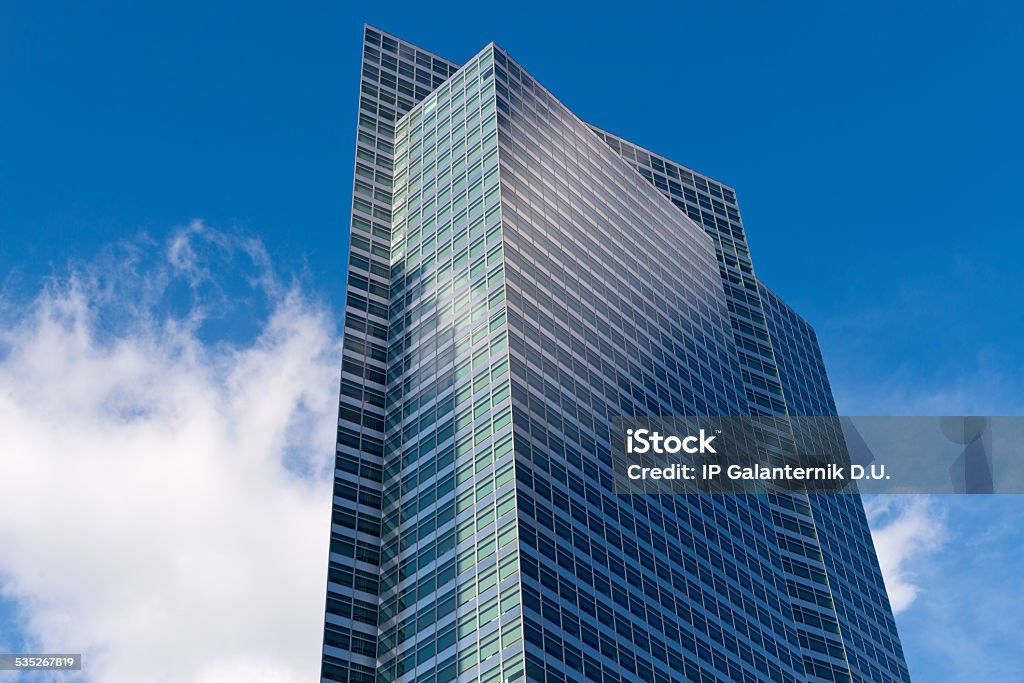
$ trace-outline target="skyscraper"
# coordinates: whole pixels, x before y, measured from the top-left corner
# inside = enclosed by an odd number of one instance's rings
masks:
[[[740,495],[620,496],[611,489],[610,422],[617,415],[829,415],[836,411],[813,329],[756,278],[733,189],[582,122],[493,43],[461,67],[368,26],[364,38],[322,681],[352,681],[903,681],[909,678],[860,502],[855,496]]]

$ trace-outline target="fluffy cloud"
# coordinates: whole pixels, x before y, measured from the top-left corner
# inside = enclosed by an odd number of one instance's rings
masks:
[[[929,496],[899,496],[882,495],[866,498],[865,505],[880,566],[893,611],[899,613],[907,609],[916,599],[920,591],[916,575],[923,562],[945,545],[948,536],[945,515],[942,507]]]
[[[0,591],[17,606],[18,627],[35,651],[85,653],[87,679],[110,682],[310,681],[317,677],[326,565],[339,350],[335,320],[296,285],[279,281],[258,242],[220,233],[195,222],[159,244],[145,239],[122,245],[53,279],[30,305],[2,310],[0,339]]]

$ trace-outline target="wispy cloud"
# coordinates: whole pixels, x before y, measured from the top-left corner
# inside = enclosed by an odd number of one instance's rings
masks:
[[[908,367],[900,368],[885,377],[840,376],[833,382],[837,404],[841,413],[849,415],[1018,415],[1024,411],[1024,367],[1016,367],[1006,361],[996,362],[985,353],[979,353],[974,357],[965,359],[958,367],[935,372],[926,372]]]
[[[840,413],[851,415],[1015,415],[1024,411],[1024,362],[1018,348],[1023,321],[1014,291],[1005,286],[997,269],[961,254],[931,261],[927,270],[904,276],[880,290],[863,291],[852,287],[844,300],[836,301],[815,320]]]
[[[317,675],[325,577],[339,349],[335,320],[297,285],[280,281],[259,243],[193,223],[160,242],[143,238],[117,247],[54,278],[30,304],[4,303],[0,342],[0,589],[18,608],[19,631],[38,651],[84,652],[88,681],[112,682],[312,681]],[[252,334],[217,333],[217,323],[243,317]],[[228,272],[244,274],[242,283],[225,284]]]

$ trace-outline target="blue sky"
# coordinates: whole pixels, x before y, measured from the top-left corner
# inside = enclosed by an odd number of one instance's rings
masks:
[[[112,245],[129,241],[138,254],[157,254],[173,233],[198,218],[223,237],[199,240],[205,246],[258,238],[281,279],[301,281],[303,295],[337,319],[342,295],[361,30],[366,21],[455,60],[464,60],[494,39],[582,118],[735,186],[759,275],[811,321],[819,333],[841,411],[852,414],[1020,414],[1024,406],[1020,264],[1024,246],[1024,87],[1024,6],[1016,2],[934,3],[680,3],[619,5],[534,3],[449,5],[392,3],[231,4],[206,0],[161,6],[125,2],[5,4],[0,8],[0,290],[5,306],[30,306],[49,276],[66,277],[69,263],[110,262]],[[923,595],[899,617],[913,672],[925,680],[944,680],[953,669],[939,654],[936,610],[983,609],[988,600],[965,600],[950,608],[956,586],[998,586],[1003,575],[1024,572],[1023,538],[1000,520],[1021,518],[1022,502],[1010,499],[939,501],[947,542],[906,563]],[[282,301],[253,295],[249,274],[253,253],[233,242],[214,287],[221,303],[244,299],[270,316]],[[246,307],[221,306],[202,325],[201,342],[248,343],[264,330]],[[197,297],[194,279],[177,281],[151,303],[159,316],[188,312]],[[978,634],[979,650],[999,663],[1014,655]],[[968,539],[987,550],[967,555],[955,549]],[[0,601],[0,620],[12,613],[10,601]],[[976,634],[992,622],[979,614]],[[1022,630],[1021,618],[1003,627]]]

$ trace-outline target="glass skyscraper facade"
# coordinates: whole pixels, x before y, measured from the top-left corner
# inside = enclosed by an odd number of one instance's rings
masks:
[[[461,67],[368,26],[364,37],[322,676],[323,681],[909,681],[860,500],[851,495],[616,495],[611,482],[610,424],[619,415],[833,415],[835,408],[814,330],[755,276],[734,189],[582,122],[493,43]]]

